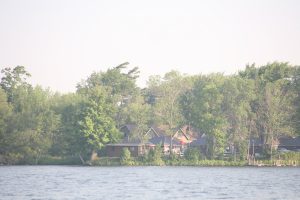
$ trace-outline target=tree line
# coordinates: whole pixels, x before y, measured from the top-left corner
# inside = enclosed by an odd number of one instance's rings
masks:
[[[139,67],[130,67],[128,62],[101,72],[94,72],[85,80],[78,83],[75,93],[62,94],[45,89],[40,86],[33,86],[26,80],[31,76],[22,65],[12,68],[5,68],[1,70],[0,96],[0,163],[10,164],[21,163],[36,164],[43,156],[78,157],[83,163],[94,152],[102,152],[106,144],[118,142],[121,138],[120,127],[128,123],[137,125],[131,139],[138,139],[143,142],[147,142],[144,132],[152,125],[165,125],[166,133],[172,135],[174,129],[188,124],[200,130],[201,134],[205,133],[208,139],[208,145],[205,155],[209,160],[223,155],[226,147],[230,146],[239,152],[242,158],[246,157],[249,138],[261,138],[266,147],[265,153],[271,155],[273,147],[281,136],[295,136],[300,134],[300,68],[287,63],[273,62],[263,66],[247,65],[245,69],[233,75],[226,75],[219,73],[204,75],[186,75],[176,71],[171,71],[162,76],[157,75],[149,77],[146,88],[139,88],[136,83],[139,73]]]

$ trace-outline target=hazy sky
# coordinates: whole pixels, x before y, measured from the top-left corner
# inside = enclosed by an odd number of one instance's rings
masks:
[[[246,64],[255,62],[259,65],[274,61],[287,61],[293,64],[300,64],[300,1],[294,0],[221,0],[217,1],[183,0],[114,0],[100,1],[84,0],[80,1],[70,0],[0,0],[0,67],[13,67],[23,64],[32,75],[31,82],[63,92],[75,91],[76,83],[85,78],[94,71],[102,71],[126,61],[130,62],[132,67],[139,66],[141,71],[139,85],[144,86],[148,76],[155,74],[162,74],[175,68],[183,73],[194,74],[214,72],[234,73],[243,68]]]

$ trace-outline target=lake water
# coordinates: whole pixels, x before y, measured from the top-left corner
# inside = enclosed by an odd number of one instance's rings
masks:
[[[10,199],[14,200],[19,199],[96,199],[106,200],[147,199],[159,200],[166,199],[241,199],[300,199],[300,168],[255,168],[213,167],[209,168],[205,167],[89,167],[67,166],[0,166],[0,199]]]

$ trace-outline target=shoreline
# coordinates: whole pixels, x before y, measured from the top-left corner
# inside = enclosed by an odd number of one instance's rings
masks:
[[[125,168],[132,167],[132,168],[139,167],[185,167],[212,168],[300,168],[300,166],[299,165],[295,166],[262,166],[246,165],[240,166],[228,165],[224,166],[220,165],[211,166],[205,165],[159,165],[161,166],[157,165],[85,165],[59,164],[39,164],[35,165],[25,164],[17,164],[13,165],[0,165],[0,169],[2,167],[27,167],[36,166],[36,167],[40,166],[44,167],[42,166],[65,167],[63,166],[68,167],[100,167],[98,168],[107,167],[114,167],[118,168],[119,167],[127,167]]]
[[[272,161],[268,159],[246,160],[238,160],[234,161],[233,159],[211,159],[192,157],[172,157],[164,156],[150,157],[146,156],[138,157],[101,157],[96,156],[92,158],[93,160],[87,159],[90,157],[86,157],[83,159],[81,159],[77,156],[52,156],[46,155],[36,159],[25,159],[13,162],[13,160],[5,159],[0,160],[0,166],[36,166],[51,165],[80,166],[177,166],[206,167],[273,167],[300,167],[300,157],[296,156],[290,157],[284,157],[273,159]]]
[[[95,160],[97,161],[88,162],[84,164],[78,163],[66,163],[48,162],[44,162],[36,164],[25,163],[15,164],[5,164],[1,163],[0,166],[56,166],[69,166],[92,167],[149,167],[153,166],[158,167],[237,167],[242,168],[246,167],[255,168],[283,168],[287,167],[294,168],[299,168],[300,166],[299,161],[295,164],[281,164],[283,165],[268,164],[266,160],[264,164],[248,164],[248,162],[241,162],[243,161],[236,162],[232,161],[212,160],[203,160],[195,162],[192,162],[184,160],[179,163],[164,162],[162,163],[156,163],[144,162],[146,163],[139,162],[135,162],[128,164],[122,164],[119,162],[111,162],[111,160]]]

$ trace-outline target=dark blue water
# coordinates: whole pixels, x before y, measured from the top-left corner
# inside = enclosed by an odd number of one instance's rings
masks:
[[[239,168],[227,167],[229,168],[217,167],[210,168],[202,167],[89,167],[55,166],[2,166],[0,169],[0,199],[66,199],[87,199],[116,200],[120,199],[124,200],[129,199],[150,199],[157,200],[166,199],[170,200],[175,199],[279,199],[300,199],[300,168]]]

